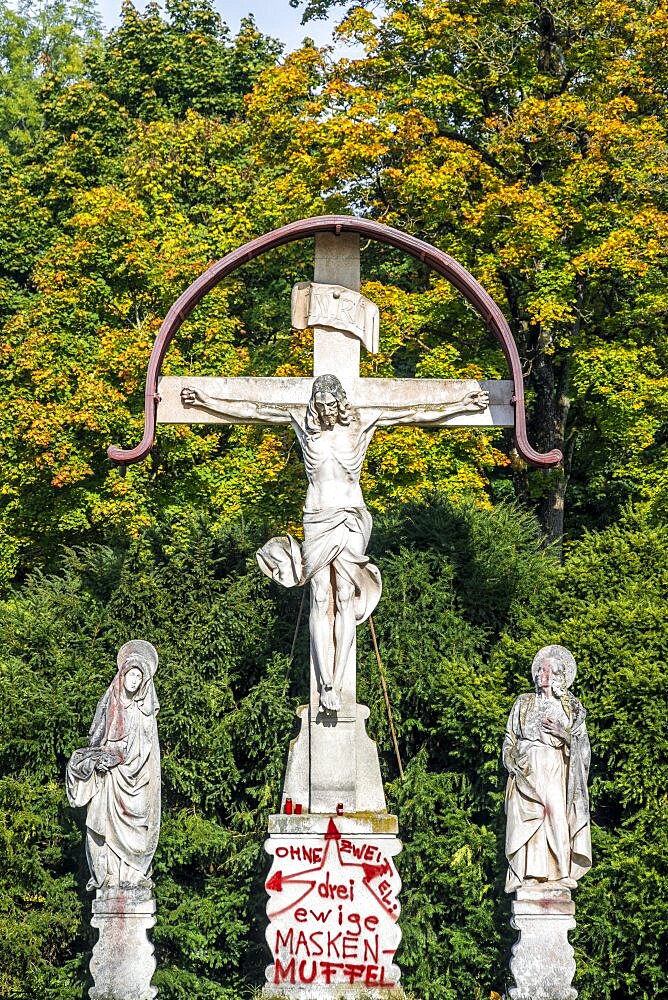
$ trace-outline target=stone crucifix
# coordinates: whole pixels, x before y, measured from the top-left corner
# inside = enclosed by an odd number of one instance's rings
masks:
[[[360,472],[376,426],[512,426],[518,455],[532,465],[551,467],[562,459],[556,448],[545,455],[534,450],[527,440],[521,362],[512,334],[499,307],[467,270],[440,249],[372,220],[341,216],[323,216],[293,222],[237,248],[204,272],[170,307],[154,344],[147,370],[142,441],[132,449],[108,448],[108,457],[122,467],[146,458],[154,442],[156,423],[225,423],[290,424],[301,445],[307,479],[303,543],[289,536],[268,540],[257,555],[262,570],[286,587],[311,582],[310,631],[311,635],[310,701],[296,710],[302,726],[290,743],[279,811],[269,817],[265,848],[273,862],[265,885],[268,894],[266,939],[272,959],[266,970],[265,998],[347,997],[365,992],[380,1000],[401,997],[400,970],[394,959],[402,936],[399,926],[401,878],[394,862],[401,849],[396,816],[388,814],[377,748],[365,730],[370,710],[356,700],[356,625],[372,612],[381,594],[381,576],[366,554],[372,524],[360,488]],[[293,289],[292,325],[314,328],[314,367],[310,378],[160,378],[161,365],[173,336],[198,302],[228,274],[272,248],[315,236],[315,279]],[[477,312],[504,352],[512,379],[507,381],[360,378],[360,344],[372,353],[378,350],[379,318],[377,308],[360,294],[359,234],[407,253],[446,278]]]
[[[311,582],[310,632],[313,685],[317,688],[320,712],[333,715],[355,711],[355,628],[373,612],[381,593],[380,573],[365,555],[372,524],[360,487],[360,473],[375,427],[408,424],[423,426],[513,424],[512,383],[445,380],[359,378],[360,343],[373,353],[378,350],[378,309],[358,292],[360,281],[359,236],[323,234],[317,235],[314,282],[295,286],[292,299],[292,322],[296,328],[314,327],[314,380],[293,378],[161,379],[158,422],[230,422],[291,425],[301,446],[308,483],[304,508],[304,542],[301,546],[292,536],[270,539],[257,554],[262,571],[286,587]]]

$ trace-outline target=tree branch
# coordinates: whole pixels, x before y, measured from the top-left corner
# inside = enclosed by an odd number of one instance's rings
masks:
[[[514,179],[514,175],[509,171],[491,154],[473,140],[453,130],[439,128],[439,135],[443,137],[463,144],[474,150],[481,158],[486,165],[499,172],[505,178],[510,180]]]

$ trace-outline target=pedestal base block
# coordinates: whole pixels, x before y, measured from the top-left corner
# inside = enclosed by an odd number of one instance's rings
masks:
[[[340,803],[345,813],[382,813],[387,810],[376,745],[367,734],[365,725],[370,712],[367,706],[346,702],[346,710],[331,716],[324,715],[318,708],[318,692],[314,687],[310,706],[301,706],[296,713],[301,721],[300,733],[290,744],[281,808],[285,806],[286,799],[291,798],[294,803],[299,803],[311,814],[333,814]]]
[[[354,985],[315,985],[309,986],[295,986],[283,987],[267,985],[262,989],[262,996],[276,1000],[320,1000],[405,1000],[405,993],[401,987],[391,988],[379,988]]]
[[[557,886],[549,888],[538,886],[534,889],[518,889],[512,905],[511,926],[521,933],[513,948],[509,967],[517,985],[508,992],[512,1000],[576,1000],[577,992],[571,985],[576,968],[573,949],[568,940],[568,932],[577,926],[574,917],[575,907],[569,890]]]
[[[100,891],[92,904],[92,926],[99,930],[99,938],[94,947],[90,967],[95,985],[89,991],[90,1000],[155,1000],[158,990],[150,985],[156,966],[153,954],[154,950],[147,933],[154,925],[156,905],[150,889],[109,889]]]
[[[354,1000],[404,997],[399,983],[400,971],[393,959],[401,939],[398,895],[402,883],[392,859],[401,851],[396,818],[385,813],[358,813],[346,815],[278,815],[270,817],[266,849],[273,859],[266,886],[269,896],[266,938],[273,959],[267,970],[263,996],[299,1000]]]

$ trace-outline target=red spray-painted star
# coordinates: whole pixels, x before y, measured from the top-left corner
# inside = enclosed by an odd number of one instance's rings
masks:
[[[305,889],[298,897],[293,899],[285,906],[268,914],[269,918],[273,919],[297,906],[301,902],[312,892],[318,881],[317,873],[325,869],[331,844],[335,843],[338,856],[338,864],[343,868],[361,869],[363,873],[362,884],[388,916],[395,922],[398,918],[398,903],[390,906],[371,883],[382,875],[391,873],[392,869],[388,870],[388,864],[371,864],[367,862],[343,860],[339,842],[343,836],[331,817],[324,838],[325,844],[320,864],[285,876],[281,870],[275,871],[264,885],[269,893],[282,893],[285,887],[296,885],[305,885]],[[313,878],[308,878],[309,875],[317,875]]]

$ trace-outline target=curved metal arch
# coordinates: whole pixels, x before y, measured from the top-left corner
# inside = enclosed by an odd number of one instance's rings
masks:
[[[523,379],[518,351],[509,327],[499,307],[473,276],[452,257],[421,240],[374,221],[346,216],[326,215],[293,222],[253,240],[222,258],[189,286],[170,308],[162,324],[151,352],[146,378],[143,439],[136,447],[126,450],[111,446],[107,452],[109,459],[121,465],[132,464],[145,458],[154,444],[158,398],[157,387],[164,356],[174,335],[201,299],[224,278],[241,266],[271,249],[324,232],[360,234],[375,241],[391,245],[422,261],[444,277],[471,303],[498,341],[509,367],[514,387],[515,409],[515,443],[519,455],[530,464],[542,467],[553,467],[563,459],[558,448],[542,454],[533,449],[527,440]]]

